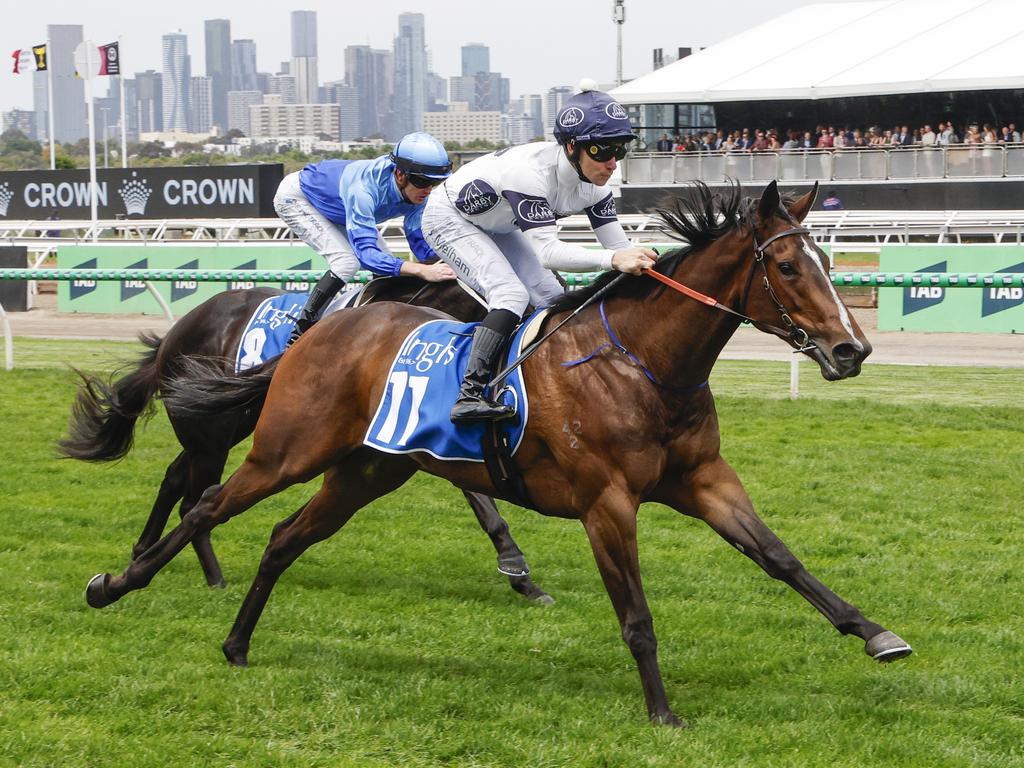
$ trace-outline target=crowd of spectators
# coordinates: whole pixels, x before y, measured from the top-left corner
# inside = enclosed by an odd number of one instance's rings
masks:
[[[959,130],[950,122],[938,122],[934,130],[929,123],[913,130],[905,125],[884,130],[878,126],[865,129],[819,125],[814,131],[800,131],[791,129],[784,132],[763,128],[679,134],[671,137],[666,133],[662,134],[654,147],[649,145],[646,149],[662,152],[754,152],[819,149],[829,150],[844,149],[921,147],[939,147],[959,144],[974,145],[1021,142],[1022,136],[1015,123],[1011,122],[1000,128],[987,124],[970,124]]]

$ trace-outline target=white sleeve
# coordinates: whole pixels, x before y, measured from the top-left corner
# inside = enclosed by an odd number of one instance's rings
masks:
[[[587,248],[561,241],[557,237],[557,228],[553,225],[528,228],[523,230],[526,237],[537,254],[544,268],[570,272],[604,271],[612,269],[612,250]]]
[[[592,205],[584,209],[598,239],[605,248],[614,251],[624,249],[632,246],[620,224],[617,219],[617,213],[614,199],[610,192]]]

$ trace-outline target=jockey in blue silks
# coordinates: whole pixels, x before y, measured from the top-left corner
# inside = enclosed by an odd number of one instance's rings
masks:
[[[361,267],[377,275],[413,275],[429,281],[453,280],[456,274],[443,262],[428,264],[419,263],[436,256],[421,233],[421,218],[425,203],[431,191],[451,174],[451,164],[444,146],[429,134],[418,132],[403,137],[390,154],[371,160],[327,160],[308,166],[283,178],[274,199],[275,210],[291,231],[327,260],[329,267],[313,289],[289,339],[289,345],[313,324],[330,301]],[[392,255],[379,234],[376,224],[398,216],[404,217],[404,231],[413,253],[419,261],[407,261]]]
[[[564,291],[551,270],[590,271],[614,269],[636,275],[655,264],[656,254],[650,249],[632,246],[618,221],[613,197],[606,184],[635,137],[627,113],[612,97],[588,83],[559,110],[553,130],[557,142],[537,142],[498,150],[462,166],[428,201],[423,218],[423,230],[428,242],[464,281],[487,299],[489,312],[474,333],[467,369],[450,419],[457,423],[495,420],[511,417],[515,410],[488,397],[484,390],[494,374],[500,352],[528,305],[547,306]],[[591,249],[558,240],[556,218],[585,212],[603,249]]]

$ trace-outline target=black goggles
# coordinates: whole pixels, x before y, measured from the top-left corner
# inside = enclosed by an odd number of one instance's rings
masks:
[[[588,157],[597,162],[607,162],[613,158],[617,160],[623,160],[629,151],[628,143],[623,142],[604,144],[595,142],[584,144],[583,149]]]
[[[433,188],[443,183],[444,179],[430,177],[414,174],[407,174],[408,181],[415,187],[419,189]]]

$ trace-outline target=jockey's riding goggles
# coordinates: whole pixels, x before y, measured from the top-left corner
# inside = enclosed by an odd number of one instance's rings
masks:
[[[443,183],[446,179],[429,177],[415,174],[408,174],[407,177],[409,182],[415,187],[419,189],[423,189],[435,187]]]
[[[629,150],[628,141],[624,142],[607,143],[589,142],[583,144],[583,150],[588,157],[597,162],[603,163],[613,159],[620,160],[624,159]]]

